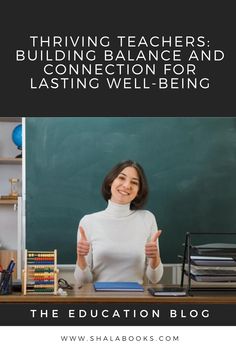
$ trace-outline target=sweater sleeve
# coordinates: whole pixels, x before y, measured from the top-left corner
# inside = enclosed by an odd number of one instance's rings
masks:
[[[163,265],[161,261],[160,264],[154,269],[152,269],[148,263],[146,270],[146,275],[149,281],[154,284],[159,282],[161,279],[163,275]]]
[[[76,286],[81,287],[83,284],[92,282],[93,281],[93,277],[91,269],[92,269],[92,246],[90,243],[90,249],[89,254],[85,257],[87,262],[87,266],[86,268],[82,270],[78,265],[76,262],[76,264],[74,273],[74,277],[76,282]],[[84,229],[89,242],[90,242],[88,228],[86,220],[86,216],[82,218],[79,224],[80,227],[81,225]],[[77,237],[77,242],[79,241],[80,235],[80,231],[78,226]]]
[[[146,276],[149,281],[154,284],[159,282],[161,279],[163,275],[164,268],[161,260],[159,264],[154,270],[149,264],[148,258],[146,261]],[[148,212],[147,217],[148,215],[147,221],[147,225],[149,229],[148,241],[150,240],[151,236],[155,234],[158,230],[158,229],[155,217],[152,213]],[[158,239],[157,241],[157,245],[160,255],[159,244]]]

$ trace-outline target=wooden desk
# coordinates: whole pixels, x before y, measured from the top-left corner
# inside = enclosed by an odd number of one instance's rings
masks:
[[[145,286],[145,292],[96,292],[91,284],[87,284],[80,289],[67,290],[68,296],[52,295],[23,295],[20,293],[4,296],[0,295],[0,303],[166,303],[172,304],[176,303],[197,304],[236,304],[236,292],[215,293],[211,292],[205,293],[198,292],[191,296],[181,297],[152,297],[146,289],[151,286]]]

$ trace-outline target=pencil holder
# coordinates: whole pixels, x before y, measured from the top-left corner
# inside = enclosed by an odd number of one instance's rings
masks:
[[[0,295],[8,295],[12,293],[12,273],[9,272],[5,270],[3,270],[0,274],[1,275],[0,286]]]

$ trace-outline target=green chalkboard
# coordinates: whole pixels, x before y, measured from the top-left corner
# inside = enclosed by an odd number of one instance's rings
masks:
[[[159,227],[164,229],[160,241],[162,259],[166,263],[179,263],[177,254],[182,254],[185,231],[210,232],[222,231],[235,232],[236,212],[236,118],[100,118],[69,118],[26,118],[26,245],[28,249],[37,250],[58,249],[58,262],[62,264],[74,264],[76,259],[76,236],[78,223],[82,216],[105,208],[106,204],[100,193],[100,187],[104,176],[113,165],[122,160],[131,159],[138,161],[145,168],[150,188],[150,196],[146,208],[152,211],[156,216]]]

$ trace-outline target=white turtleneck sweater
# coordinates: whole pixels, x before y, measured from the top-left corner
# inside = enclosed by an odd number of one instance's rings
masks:
[[[106,210],[83,216],[79,224],[84,228],[87,238],[90,243],[90,251],[86,258],[88,266],[83,271],[77,264],[74,273],[76,281],[80,286],[85,283],[96,281],[135,281],[141,284],[148,280],[152,283],[157,283],[161,278],[163,274],[163,266],[161,262],[155,270],[151,268],[145,255],[145,245],[157,230],[157,226],[155,218],[153,214],[146,210],[130,210],[130,204],[123,205],[114,203],[109,201]],[[77,241],[80,237],[80,233],[78,228]]]

